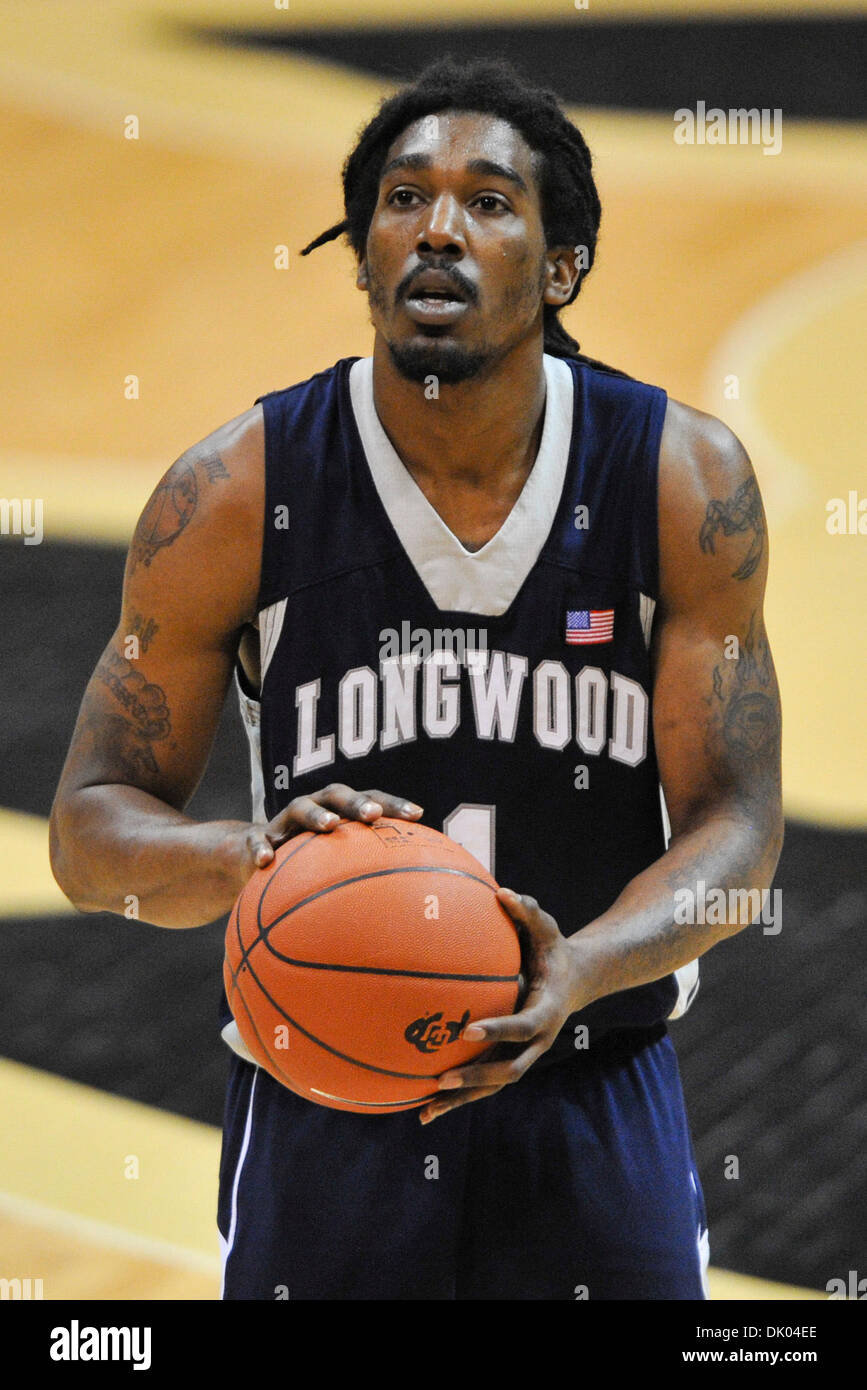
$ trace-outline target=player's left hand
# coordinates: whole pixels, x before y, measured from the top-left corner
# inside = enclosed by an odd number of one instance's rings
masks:
[[[519,1080],[538,1058],[550,1048],[566,1019],[595,998],[588,980],[579,978],[577,951],[559,929],[557,922],[531,898],[501,887],[496,895],[516,924],[522,940],[523,968],[529,983],[521,1010],[505,1017],[478,1020],[467,1026],[462,1035],[471,1041],[483,1037],[493,1043],[527,1044],[509,1058],[469,1064],[446,1071],[438,1080],[442,1095],[419,1110],[423,1125],[457,1107],[488,1096]]]

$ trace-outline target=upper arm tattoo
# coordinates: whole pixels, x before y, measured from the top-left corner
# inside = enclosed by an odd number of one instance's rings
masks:
[[[699,543],[703,552],[715,554],[715,537],[720,530],[725,537],[738,533],[751,535],[750,545],[744,558],[733,572],[731,577],[741,580],[749,578],[755,571],[762,557],[764,546],[765,525],[761,500],[755,477],[749,476],[728,501],[713,500],[709,503],[704,521],[699,532]]]
[[[231,476],[218,452],[214,451],[209,454],[204,456],[201,461],[210,482],[214,482],[219,479],[224,478],[228,478]]]
[[[141,514],[130,546],[130,573],[141,563],[148,567],[159,549],[173,543],[188,524],[196,509],[198,498],[198,488],[193,467],[187,462],[179,461],[159,483]]]
[[[200,462],[210,482],[230,478],[230,473],[220,455],[215,449],[198,457],[192,451],[177,461],[157,486],[142,512],[134,534],[130,550],[130,564],[132,573],[140,562],[148,567],[158,550],[173,543],[189,523],[198,506],[199,494],[194,465]]]

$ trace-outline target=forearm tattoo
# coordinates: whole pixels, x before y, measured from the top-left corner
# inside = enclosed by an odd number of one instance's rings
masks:
[[[89,726],[104,747],[108,760],[133,780],[144,771],[155,774],[159,769],[153,749],[154,744],[168,739],[171,733],[171,719],[163,688],[148,681],[138,668],[113,651],[108,651],[97,667],[96,675],[123,709],[124,715],[90,715]]]
[[[112,779],[138,786],[159,774],[159,766],[150,745],[127,719],[121,715],[90,712],[83,718],[83,728],[89,736],[92,744],[98,751],[101,768],[105,768]]]
[[[781,721],[778,690],[769,648],[760,614],[753,611],[746,634],[740,639],[738,657],[723,660],[714,668],[711,693],[707,697],[710,713],[707,728],[708,750],[720,782],[729,785],[736,783],[740,793],[761,810],[776,807],[779,799],[779,746]]]
[[[134,611],[131,628],[131,634],[138,637],[141,651],[147,652],[150,642],[159,630],[159,625],[151,618],[146,618],[140,613]]]

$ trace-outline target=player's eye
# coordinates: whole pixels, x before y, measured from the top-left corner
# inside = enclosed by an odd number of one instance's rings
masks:
[[[413,190],[406,188],[398,188],[388,196],[387,203],[402,207],[407,207],[411,205],[412,200],[418,196]]]
[[[476,205],[488,204],[481,209],[485,212],[510,211],[509,205],[505,199],[499,195],[489,194],[484,194],[478,196],[475,200]]]

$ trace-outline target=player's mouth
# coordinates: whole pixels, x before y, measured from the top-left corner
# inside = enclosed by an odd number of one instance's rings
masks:
[[[422,324],[445,326],[455,322],[464,314],[469,306],[466,298],[462,292],[452,285],[448,277],[436,272],[428,272],[420,276],[405,299],[406,311],[413,320]]]
[[[419,292],[406,299],[406,309],[409,316],[418,323],[444,326],[456,322],[465,312],[468,307],[466,302],[453,297],[449,294],[436,294],[429,292],[423,293]]]

